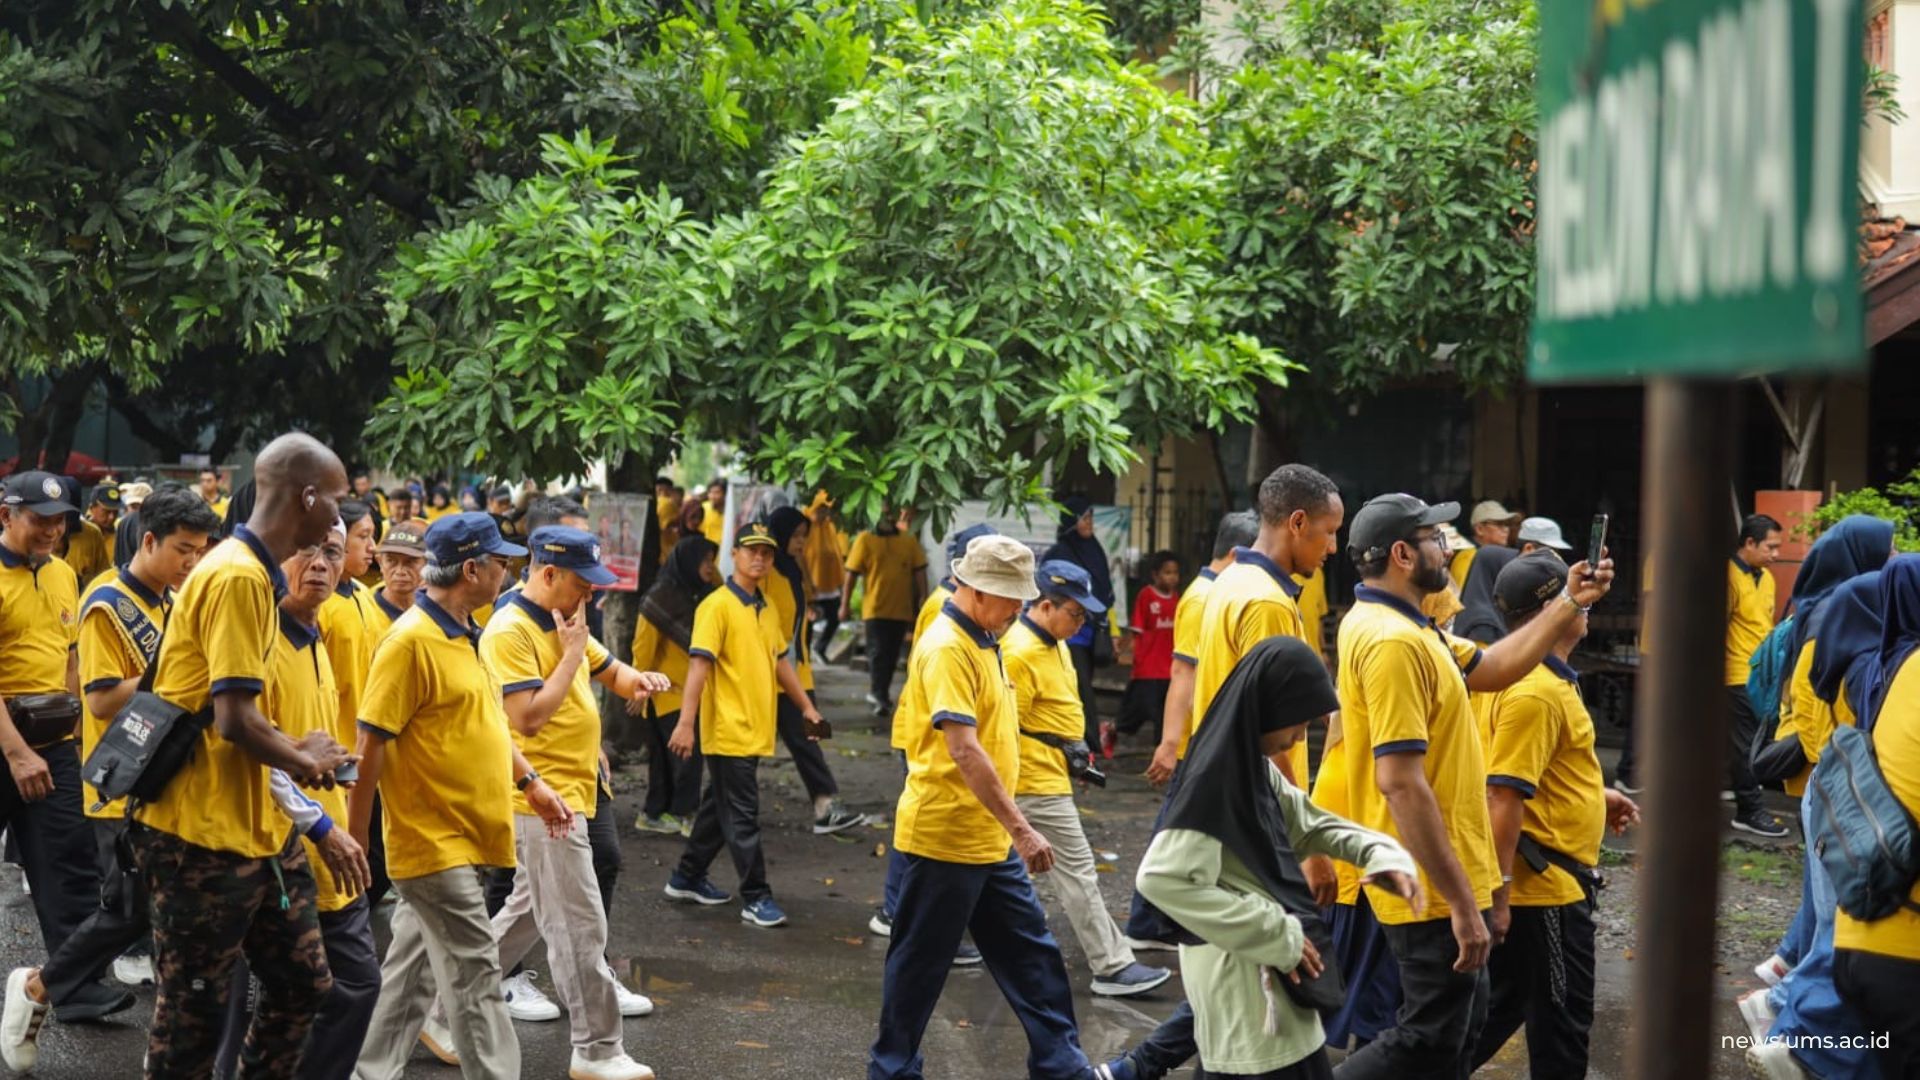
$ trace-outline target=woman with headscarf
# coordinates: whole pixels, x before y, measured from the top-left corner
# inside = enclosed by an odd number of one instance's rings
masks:
[[[697,746],[690,758],[683,760],[668,751],[666,742],[677,725],[689,666],[694,613],[702,599],[720,584],[717,546],[694,530],[675,545],[651,588],[642,598],[631,651],[633,662],[644,670],[658,671],[671,679],[671,689],[627,706],[629,715],[645,716],[649,755],[649,778],[645,805],[635,827],[646,832],[688,835],[699,799],[701,761]]]
[[[1868,923],[1839,910],[1834,919],[1834,982],[1841,998],[1855,1009],[1868,1030],[1889,1036],[1875,1054],[1882,1073],[1890,1079],[1920,1077],[1920,969],[1920,885],[1917,881],[1899,910]],[[1889,562],[1880,576],[1881,636],[1873,658],[1849,673],[1848,681],[1865,689],[1858,697],[1867,707],[1860,717],[1869,730],[1878,769],[1910,818],[1920,817],[1920,665],[1912,662],[1916,646],[1920,646],[1920,556],[1902,556]]]
[[[1086,570],[1092,580],[1094,596],[1112,613],[1116,600],[1107,554],[1095,535],[1091,501],[1076,494],[1066,499],[1056,542],[1043,555],[1041,561],[1060,559],[1075,564]],[[1090,746],[1111,745],[1103,742],[1093,682],[1095,668],[1101,660],[1098,635],[1107,635],[1108,649],[1104,658],[1111,659],[1117,624],[1110,618],[1102,624],[1087,623],[1067,642],[1076,671],[1079,693],[1086,719],[1086,740]]]
[[[1841,1000],[1834,985],[1833,963],[1836,892],[1819,859],[1810,855],[1803,860],[1803,894],[1793,933],[1803,934],[1798,962],[1776,985],[1741,997],[1740,1009],[1757,1038],[1773,1035],[1782,1041],[1755,1046],[1751,1052],[1764,1075],[1792,1074],[1875,1080],[1881,1075],[1864,1039],[1851,1039],[1868,1033],[1858,1012]],[[1882,631],[1880,600],[1882,572],[1870,569],[1824,592],[1812,620],[1801,666],[1792,679],[1792,702],[1783,701],[1782,712],[1792,711],[1796,730],[1782,737],[1797,740],[1807,761],[1817,763],[1837,726],[1856,724],[1849,685],[1861,660],[1878,654]],[[1802,800],[1803,835],[1814,835],[1812,800]],[[1793,788],[1804,789],[1806,774],[1802,772]]]
[[[1184,782],[1168,804],[1165,822],[1144,856],[1137,877],[1138,890],[1185,931],[1181,952],[1183,981],[1197,1021],[1200,1059],[1205,1076],[1298,1080],[1331,1077],[1320,1015],[1338,1008],[1344,996],[1339,974],[1326,960],[1331,943],[1298,860],[1317,853],[1355,864],[1369,883],[1387,887],[1422,906],[1414,861],[1396,841],[1319,809],[1270,762],[1304,736],[1308,722],[1337,710],[1338,700],[1326,668],[1304,642],[1283,636],[1260,643],[1237,666],[1211,704],[1183,762]]]
[[[848,542],[837,526],[832,501],[824,490],[816,493],[806,512],[811,524],[807,537],[804,558],[809,580],[814,590],[812,605],[814,614],[824,625],[814,649],[822,662],[826,661],[828,650],[839,627],[839,603],[845,583]]]
[[[764,520],[775,541],[774,572],[768,576],[761,587],[783,630],[783,648],[809,698],[813,697],[815,684],[812,665],[810,603],[812,598],[807,577],[799,557],[805,554],[811,525],[806,515],[796,507],[784,506],[773,509]],[[817,836],[835,833],[866,823],[867,817],[835,806],[838,786],[817,740],[809,738],[800,712],[784,694],[777,697],[777,731],[788,749],[813,805],[813,831]]]
[[[1505,624],[1494,600],[1494,584],[1502,570],[1520,554],[1517,550],[1509,547],[1489,545],[1481,548],[1466,574],[1465,583],[1461,586],[1459,599],[1461,607],[1454,620],[1453,633],[1484,645],[1495,644],[1505,635]]]

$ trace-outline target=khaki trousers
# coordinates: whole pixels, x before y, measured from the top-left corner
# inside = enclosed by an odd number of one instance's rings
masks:
[[[511,894],[493,918],[491,927],[498,942],[500,970],[511,971],[541,938],[545,939],[552,982],[569,1019],[572,1048],[586,1060],[604,1060],[624,1054],[622,1021],[613,977],[604,960],[608,929],[594,870],[586,816],[577,813],[568,836],[556,839],[548,835],[544,822],[536,816],[515,815],[517,868]]]
[[[1094,856],[1071,795],[1020,795],[1015,802],[1031,824],[1047,839],[1054,852],[1054,869],[1036,880],[1036,884],[1049,885],[1058,895],[1069,922],[1096,976],[1112,975],[1133,963],[1135,958],[1106,907],[1100,889]]]

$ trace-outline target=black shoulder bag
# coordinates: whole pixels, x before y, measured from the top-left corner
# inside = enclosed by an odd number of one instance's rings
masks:
[[[171,780],[191,758],[200,737],[213,720],[212,700],[201,710],[193,713],[151,693],[160,658],[160,646],[156,646],[154,659],[147,668],[133,697],[120,709],[83,765],[83,779],[98,792],[96,810],[123,796],[144,802],[157,799]]]

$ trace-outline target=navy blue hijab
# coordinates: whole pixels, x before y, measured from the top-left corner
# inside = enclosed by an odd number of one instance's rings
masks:
[[[1882,616],[1882,626],[1878,650],[1864,656],[1849,674],[1850,703],[1855,703],[1857,717],[1863,726],[1871,726],[1883,706],[1891,683],[1902,665],[1920,644],[1920,555],[1904,555],[1890,561],[1880,575],[1879,599]],[[1861,691],[1856,698],[1854,689],[1857,685]]]
[[[1862,656],[1878,653],[1882,627],[1879,593],[1881,570],[1858,575],[1835,588],[1820,607],[1811,630],[1814,646],[1809,679],[1815,694],[1830,705],[1836,701],[1844,683],[1849,691],[1849,704],[1854,705],[1853,683],[1847,680],[1851,668]]]
[[[1801,566],[1792,591],[1793,624],[1789,629],[1789,659],[1795,662],[1817,623],[1819,609],[1829,596],[1843,583],[1863,573],[1879,569],[1886,564],[1891,554],[1894,526],[1886,520],[1866,515],[1851,515],[1832,526],[1815,542]]]
[[[1063,501],[1062,524],[1057,534],[1057,541],[1044,554],[1041,561],[1063,559],[1085,569],[1091,578],[1093,595],[1110,609],[1116,601],[1106,552],[1096,537],[1084,537],[1078,534],[1077,523],[1091,508],[1090,500],[1081,496],[1072,496]]]

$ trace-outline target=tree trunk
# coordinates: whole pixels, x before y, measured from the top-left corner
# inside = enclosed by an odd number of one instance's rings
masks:
[[[644,514],[645,522],[638,590],[634,592],[609,592],[602,605],[603,644],[621,662],[631,662],[631,645],[638,617],[640,597],[652,583],[659,570],[660,532],[656,513]],[[603,739],[621,751],[633,751],[645,745],[644,721],[626,715],[624,703],[608,694],[602,697]],[[644,461],[629,453],[621,465],[608,470],[608,491],[620,493],[650,493],[655,462]]]
[[[91,365],[83,365],[53,374],[45,398],[32,410],[22,409],[17,431],[19,450],[19,469],[24,470],[41,468],[57,474],[64,473],[71,450],[77,426],[84,413],[87,396],[95,381],[95,368]],[[16,379],[10,388],[18,404],[23,400],[24,388]]]

